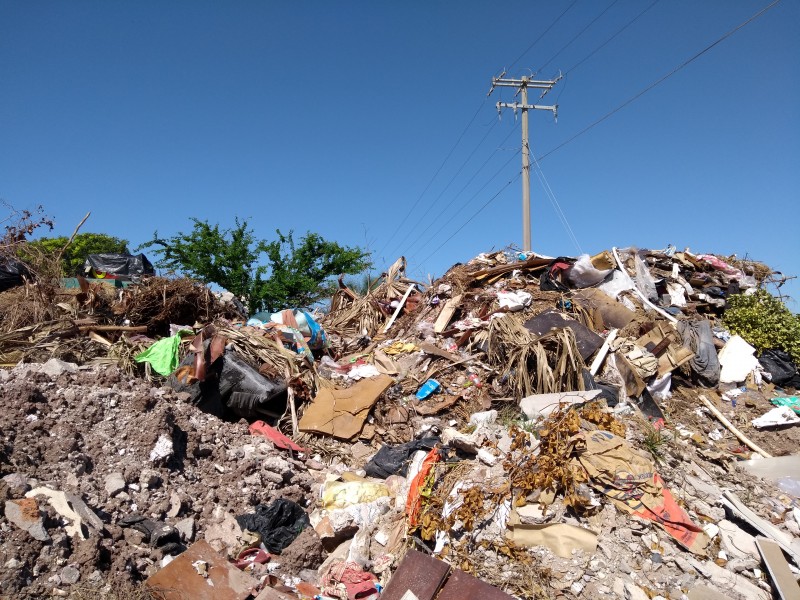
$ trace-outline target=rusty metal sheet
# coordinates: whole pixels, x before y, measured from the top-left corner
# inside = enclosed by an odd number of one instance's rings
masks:
[[[513,597],[503,592],[499,589],[472,576],[460,570],[454,569],[436,600],[513,600]]]
[[[450,570],[450,566],[443,561],[428,556],[418,551],[409,550],[395,573],[388,583],[381,596],[381,600],[402,600],[409,591],[419,600],[433,600]]]
[[[159,591],[163,600],[245,600],[251,597],[252,591],[259,582],[251,576],[238,569],[219,554],[205,540],[200,540],[165,567],[147,579],[146,584],[149,588]],[[205,572],[205,576],[198,573],[198,569]],[[197,567],[192,565],[197,562]]]

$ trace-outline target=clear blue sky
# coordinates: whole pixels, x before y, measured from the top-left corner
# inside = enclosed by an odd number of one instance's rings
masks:
[[[83,230],[110,233],[138,245],[157,231],[163,235],[188,230],[190,216],[230,226],[235,216],[248,217],[259,235],[269,239],[275,229],[318,232],[341,243],[364,245],[374,252],[378,269],[404,253],[414,276],[441,275],[451,264],[521,240],[519,129],[510,110],[498,122],[495,101],[514,101],[508,91],[486,98],[491,78],[507,67],[515,78],[535,71],[539,79],[567,75],[541,103],[559,102],[558,123],[544,110],[531,115],[532,146],[543,171],[583,251],[593,253],[613,245],[661,248],[670,243],[699,252],[747,255],[790,274],[800,274],[798,187],[800,175],[800,2],[785,0],[656,87],[583,135],[548,153],[756,13],[768,0],[660,0],[609,42],[612,36],[651,5],[651,0],[561,0],[550,2],[199,2],[27,2],[0,0],[0,197],[20,208],[43,204],[56,219],[56,234],[68,235],[87,210],[93,213]],[[532,178],[533,247],[541,253],[575,255],[579,253],[534,174]],[[797,280],[786,287],[800,299]]]

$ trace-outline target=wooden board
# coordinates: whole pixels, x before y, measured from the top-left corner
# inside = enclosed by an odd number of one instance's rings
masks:
[[[205,540],[200,540],[162,569],[147,579],[146,584],[150,589],[158,591],[164,600],[185,600],[189,597],[193,600],[245,600],[251,597],[251,592],[260,582],[239,569],[218,554]],[[207,577],[202,576],[193,565],[197,561],[204,563]]]
[[[513,600],[513,597],[503,592],[499,589],[468,574],[459,570],[454,570],[436,600]]]
[[[381,595],[381,600],[408,600],[412,598],[419,600],[433,600],[450,571],[450,566],[445,562],[428,556],[418,551],[409,550]]]
[[[769,573],[774,587],[778,592],[781,600],[800,600],[800,587],[792,573],[779,545],[773,541],[759,536],[756,540],[756,544]]]

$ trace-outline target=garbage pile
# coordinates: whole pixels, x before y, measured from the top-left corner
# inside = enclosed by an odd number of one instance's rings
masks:
[[[324,315],[295,308],[245,316],[195,283],[151,278],[119,292],[84,285],[64,302],[49,306],[27,286],[0,292],[0,302],[39,302],[0,326],[0,352],[11,370],[0,371],[9,407],[1,419],[0,471],[4,513],[0,531],[0,594],[27,597],[99,594],[123,580],[158,598],[446,598],[795,598],[800,564],[800,463],[795,454],[800,439],[797,359],[790,343],[768,347],[728,319],[742,298],[757,298],[773,271],[765,264],[668,248],[664,250],[612,249],[593,256],[555,258],[507,251],[479,255],[427,285],[409,279],[401,258],[363,295],[341,284]]]

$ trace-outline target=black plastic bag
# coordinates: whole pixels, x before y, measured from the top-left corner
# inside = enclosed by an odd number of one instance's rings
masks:
[[[260,534],[262,542],[269,552],[278,554],[292,543],[297,536],[310,524],[309,517],[302,507],[292,501],[284,499],[274,500],[270,505],[257,505],[254,513],[243,514],[235,518],[241,528]]]
[[[265,414],[282,413],[285,406],[287,387],[286,382],[267,379],[232,351],[227,350],[214,363],[207,366],[205,381],[188,384],[179,382],[174,375],[169,378],[169,384],[178,391],[190,393],[189,400],[203,411],[220,417],[224,416],[226,408],[238,416],[250,419],[263,418]],[[196,356],[190,352],[181,363],[182,366],[193,365]],[[207,354],[209,341],[204,342]],[[267,407],[274,402],[275,406]]]
[[[29,275],[29,271],[25,264],[11,257],[0,257],[0,292],[22,285],[24,280],[23,277]]]
[[[550,263],[540,277],[540,289],[543,291],[553,291],[566,292],[570,289],[566,284],[562,282],[562,276],[569,267],[576,262],[575,260],[567,257],[558,257]]]
[[[770,349],[764,351],[758,359],[761,365],[771,376],[771,382],[776,385],[783,386],[787,385],[797,388],[800,384],[800,377],[797,366],[786,352],[778,349]]]
[[[110,253],[92,254],[88,256],[85,262],[84,269],[86,273],[93,270],[97,274],[103,273],[111,275],[119,279],[133,279],[138,278],[144,275],[154,275],[155,273],[153,266],[144,254],[134,255]]]
[[[439,442],[439,438],[432,437],[392,446],[388,445],[383,445],[376,455],[367,463],[365,469],[367,476],[383,479],[395,474],[406,476],[410,457],[418,450],[430,450]]]

